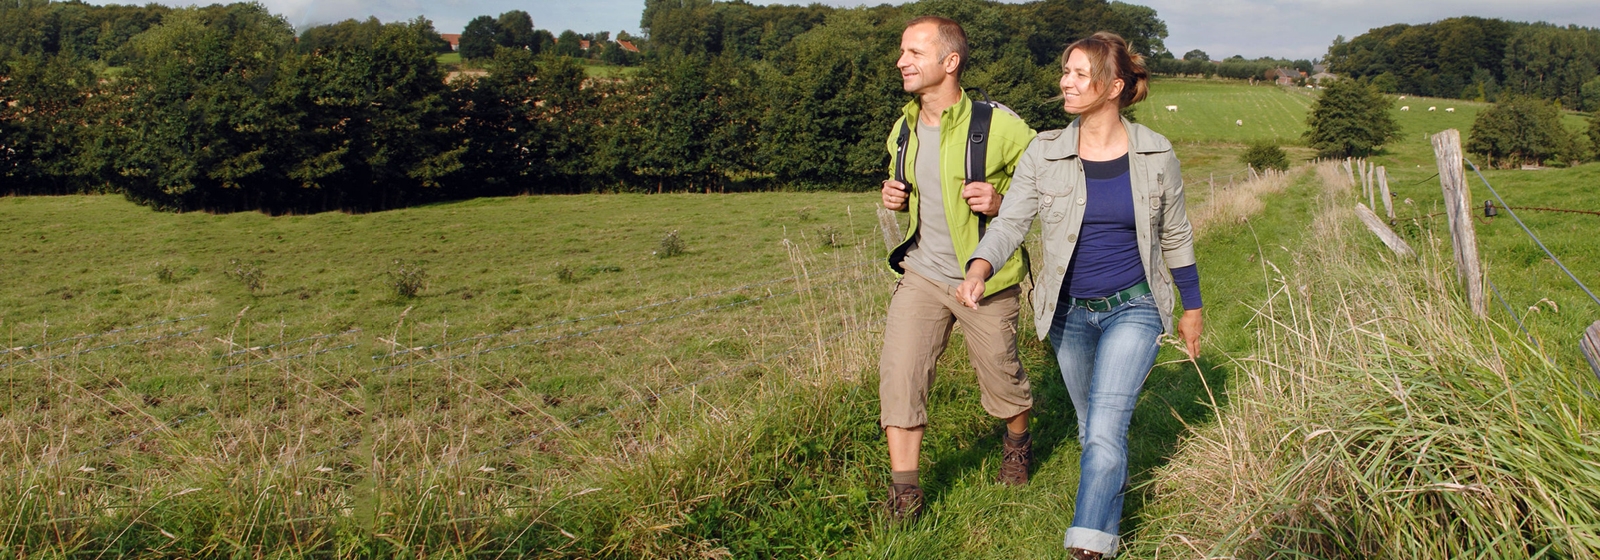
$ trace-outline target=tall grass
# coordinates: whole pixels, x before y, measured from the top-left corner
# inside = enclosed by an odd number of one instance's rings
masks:
[[[1593,380],[1583,372],[1558,367],[1504,326],[1479,320],[1459,301],[1447,242],[1432,238],[1417,262],[1397,261],[1355,224],[1348,182],[1326,162],[1316,171],[1327,187],[1306,248],[1279,265],[1262,256],[1261,269],[1273,292],[1257,313],[1258,353],[1240,360],[1229,407],[1218,410],[1215,423],[1198,427],[1182,442],[1177,456],[1154,477],[1148,523],[1130,551],[1134,557],[1493,558],[1595,558],[1600,547],[1600,405]]]

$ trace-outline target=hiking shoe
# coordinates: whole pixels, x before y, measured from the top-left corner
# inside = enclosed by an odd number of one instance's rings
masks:
[[[905,522],[914,521],[921,513],[924,506],[924,494],[919,485],[911,484],[891,484],[889,497],[886,503],[886,507],[891,520],[898,522]]]
[[[1010,433],[1006,432],[1003,436],[1002,460],[997,478],[997,482],[1008,485],[1019,486],[1028,484],[1032,456],[1031,445],[1031,434],[1026,433],[1022,435],[1020,439],[1013,440]]]
[[[1101,560],[1103,553],[1091,551],[1085,549],[1077,548],[1070,548],[1069,552],[1073,560]]]

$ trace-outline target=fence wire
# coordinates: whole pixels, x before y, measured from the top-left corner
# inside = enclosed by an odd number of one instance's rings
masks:
[[[60,343],[97,338],[114,334],[139,330],[157,326],[187,321],[206,317],[210,314],[201,314],[192,316],[170,319],[128,327],[117,328],[99,333],[81,335],[14,348],[0,348],[0,354],[9,353],[20,353],[27,350],[55,345]]]
[[[808,289],[823,288],[853,281],[847,279],[820,285],[797,289],[739,301],[636,322],[610,326],[501,346],[435,358],[418,362],[410,362],[388,366],[373,368],[370,372],[376,373],[419,366],[477,356],[493,352],[567,340],[604,332],[646,325],[754,303],[766,300],[795,294]]]
[[[756,282],[722,290],[654,303],[593,315],[557,321],[491,334],[478,335],[421,347],[403,349],[385,354],[372,356],[372,360],[381,360],[405,354],[421,352],[462,343],[491,339],[564,325],[624,315],[658,307],[721,295],[784,282],[810,276],[818,276],[838,271],[857,268],[882,261],[876,258],[851,264],[840,266],[812,273]]]
[[[1501,204],[1512,218],[1546,255],[1579,287],[1587,294],[1596,305],[1600,307],[1600,299],[1559,259],[1545,245],[1517,215],[1510,207],[1473,162],[1464,158],[1462,160],[1471,167],[1486,187]]]
[[[0,370],[36,363],[77,356],[94,352],[149,343],[172,338],[179,338],[205,331],[205,326],[196,329],[165,335],[92,348],[56,355],[40,357],[25,361],[0,364]]]

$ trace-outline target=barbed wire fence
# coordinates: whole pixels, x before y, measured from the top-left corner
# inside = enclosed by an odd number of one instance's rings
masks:
[[[863,267],[880,261],[871,259],[816,271],[749,283],[738,286],[576,318],[550,322],[500,333],[464,338],[370,357],[376,360],[441,348],[607,318],[613,318],[675,304],[721,296],[791,281],[801,281]],[[221,364],[208,370],[214,372],[230,372],[264,365],[292,363],[311,357],[358,348],[355,342],[324,348],[315,347],[326,340],[362,333],[361,329],[353,328],[335,333],[319,334],[267,345],[243,347],[228,340],[217,339],[235,349],[213,353],[213,359]],[[845,278],[822,284],[811,284],[780,292],[769,292],[760,296],[623,324],[613,325],[420,361],[370,369],[374,372],[433,364],[508,349],[545,344],[646,325],[680,320],[695,316],[805,292],[858,282],[860,278]],[[692,381],[617,404],[496,448],[505,449],[538,440],[554,429],[570,429],[662,397],[679,393],[797,353],[819,342],[800,343],[784,352],[714,372]],[[80,451],[44,461],[34,468],[12,472],[18,475],[42,471],[64,462],[108,450],[215,415],[215,410],[207,408],[188,413],[154,427],[138,430]],[[193,329],[0,364],[0,369],[37,364],[48,361],[118,348],[139,346],[159,341],[183,338],[206,331],[206,326]],[[5,349],[9,355],[70,342],[77,342],[207,317],[201,314]],[[283,468],[359,444],[364,439],[358,436],[342,440],[339,444],[280,463]],[[824,342],[862,331],[872,325],[862,325],[826,338]],[[282,352],[306,343],[313,343],[312,349],[293,354]],[[246,356],[246,361],[230,364],[239,356]]]

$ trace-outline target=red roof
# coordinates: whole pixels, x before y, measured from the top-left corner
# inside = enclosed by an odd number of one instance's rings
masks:
[[[454,47],[459,45],[461,34],[440,34],[441,38],[442,38]]]
[[[640,52],[638,48],[629,41],[618,41],[618,45],[623,49],[627,51],[636,53]]]
[[[580,48],[584,50],[588,50],[592,43],[588,40],[580,40],[579,43]]]

